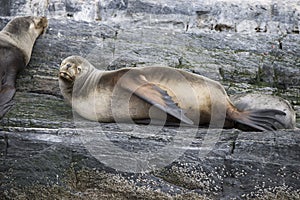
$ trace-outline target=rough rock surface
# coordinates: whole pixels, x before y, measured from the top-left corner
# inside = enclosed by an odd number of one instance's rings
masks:
[[[244,199],[249,198],[266,199],[300,199],[300,130],[294,130],[258,133],[233,130],[184,129],[138,126],[134,125],[121,128],[114,124],[97,124],[114,145],[134,154],[145,153],[149,165],[154,161],[149,159],[162,149],[176,141],[170,153],[179,151],[178,157],[165,166],[142,172],[147,166],[138,166],[134,169],[140,173],[124,172],[112,168],[102,160],[97,159],[81,135],[77,117],[63,100],[58,87],[57,75],[60,62],[66,57],[72,55],[80,55],[87,58],[98,67],[109,70],[127,66],[166,65],[201,74],[222,82],[229,94],[249,93],[254,91],[282,96],[292,103],[299,118],[300,57],[299,22],[300,3],[296,0],[278,1],[255,1],[221,0],[202,2],[194,0],[185,1],[119,0],[80,1],[76,0],[46,0],[42,1],[28,0],[5,0],[0,2],[0,29],[6,24],[11,17],[18,15],[46,15],[49,19],[49,28],[46,34],[38,39],[33,52],[30,64],[20,75],[17,84],[18,91],[15,97],[16,106],[1,120],[0,133],[0,198],[7,199],[180,199]],[[100,156],[112,156],[108,150]],[[143,163],[133,156],[133,161]]]

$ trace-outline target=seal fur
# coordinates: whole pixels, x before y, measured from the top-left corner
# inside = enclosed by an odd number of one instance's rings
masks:
[[[154,120],[165,120],[167,125],[170,124],[175,125],[183,122],[187,125],[206,126],[221,128],[227,128],[240,127],[236,124],[243,124],[246,130],[256,130],[260,131],[269,130],[277,130],[273,123],[282,123],[275,115],[285,115],[283,111],[272,109],[264,109],[240,111],[233,105],[221,84],[208,78],[181,70],[165,67],[124,68],[112,71],[102,71],[98,70],[90,63],[85,59],[79,56],[71,56],[62,61],[59,76],[59,83],[62,95],[78,114],[87,119],[102,122],[124,122],[131,121],[142,123]]]
[[[36,40],[40,35],[44,33],[48,25],[48,20],[44,17],[38,17],[28,16],[26,17],[17,17],[12,20],[4,27],[0,33],[0,55],[1,53],[0,63],[0,119],[4,116],[6,112],[10,109],[13,104],[12,100],[16,90],[15,85],[16,77],[19,71],[23,69],[29,62],[30,60],[33,47]]]

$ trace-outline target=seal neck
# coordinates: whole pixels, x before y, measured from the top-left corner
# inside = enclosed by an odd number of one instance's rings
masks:
[[[36,40],[39,36],[40,34],[34,30],[34,26],[33,28],[31,24],[28,30],[18,30],[17,33],[13,26],[12,26],[11,23],[7,24],[1,32],[3,35],[7,36],[7,41],[21,50],[24,56],[26,66],[28,64],[30,60],[33,47]]]
[[[87,96],[93,89],[97,88],[97,85],[101,77],[101,71],[93,67],[89,67],[85,73],[85,74],[76,79],[74,83],[72,96],[76,97],[83,96]]]

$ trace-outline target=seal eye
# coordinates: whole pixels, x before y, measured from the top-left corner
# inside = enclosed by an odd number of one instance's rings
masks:
[[[80,72],[81,74],[82,69],[79,65],[77,68],[79,74]]]
[[[67,66],[67,70],[68,69],[73,66],[69,63],[65,66]]]
[[[42,28],[43,26],[43,22],[41,21],[40,20],[37,24],[38,29],[39,28]]]

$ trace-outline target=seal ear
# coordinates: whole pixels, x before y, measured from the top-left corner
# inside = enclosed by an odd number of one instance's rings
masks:
[[[82,69],[83,68],[79,65],[78,67],[77,65],[77,69],[78,73],[81,73]]]

